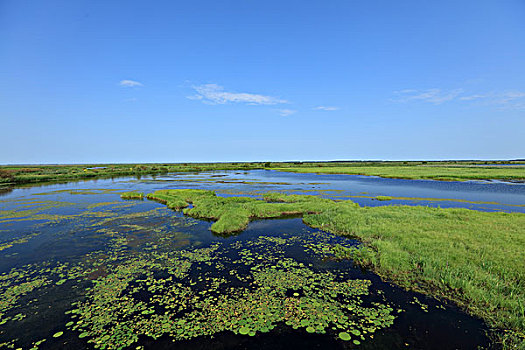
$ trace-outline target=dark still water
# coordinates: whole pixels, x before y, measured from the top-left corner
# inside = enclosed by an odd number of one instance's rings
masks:
[[[119,193],[130,190],[149,192],[165,188],[206,188],[219,190],[222,195],[255,195],[268,190],[285,190],[296,193],[315,193],[339,199],[358,195],[366,187],[370,197],[380,195],[398,196],[409,184],[357,177],[323,176],[253,171],[174,175],[144,179],[124,178],[14,189],[0,197],[0,348],[81,349],[287,349],[291,348],[368,349],[474,349],[479,346],[490,347],[485,324],[454,307],[416,293],[410,293],[382,281],[378,276],[354,266],[351,261],[334,257],[335,247],[353,247],[359,242],[306,227],[299,218],[255,221],[242,233],[228,237],[214,236],[209,230],[210,222],[191,219],[151,201],[123,201]],[[484,198],[501,198],[500,204],[491,204],[490,210],[521,211],[514,201],[523,196],[523,188],[504,184],[450,184],[445,186],[467,186],[457,193],[466,197],[469,190]],[[424,182],[402,197],[412,197],[414,193],[452,194],[432,182]],[[363,204],[386,204],[366,197],[352,198]],[[504,186],[515,198],[505,201]],[[449,201],[467,206],[471,203]],[[420,200],[403,200],[421,204]]]

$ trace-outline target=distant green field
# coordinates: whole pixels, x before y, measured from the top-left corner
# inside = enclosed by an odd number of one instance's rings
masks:
[[[34,183],[69,181],[98,178],[108,178],[120,176],[136,176],[162,174],[174,172],[194,172],[220,170],[237,170],[270,169],[284,171],[310,173],[337,174],[370,175],[392,178],[445,180],[454,181],[493,179],[512,181],[525,181],[525,166],[519,165],[524,162],[508,161],[479,162],[469,161],[449,161],[437,162],[286,162],[208,163],[122,164],[61,165],[4,166],[0,166],[0,185],[10,185]]]
[[[391,178],[414,179],[427,179],[451,181],[481,180],[492,179],[511,181],[525,181],[525,167],[515,166],[504,166],[498,167],[463,165],[384,165],[372,166],[350,165],[348,166],[320,166],[316,167],[306,166],[284,167],[273,167],[274,170],[302,173],[337,174],[365,175]]]
[[[108,178],[120,176],[137,176],[161,174],[176,172],[195,172],[217,170],[246,170],[259,168],[263,168],[263,163],[181,163],[179,164],[102,164],[80,165],[49,165],[27,166],[0,166],[0,184],[8,185],[81,180],[99,178]]]

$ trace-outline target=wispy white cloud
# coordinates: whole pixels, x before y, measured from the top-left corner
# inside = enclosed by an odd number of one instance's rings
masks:
[[[404,103],[412,101],[419,101],[431,103],[436,104],[440,104],[456,99],[462,92],[463,94],[463,89],[443,90],[435,88],[435,89],[420,90],[408,89],[393,92],[395,96],[394,101]]]
[[[525,109],[525,92],[517,91],[508,91],[501,93],[497,94],[492,98],[492,102],[500,105],[503,107],[508,108]]]
[[[476,94],[463,96],[458,99],[465,101],[474,101],[485,104],[497,106],[501,108],[518,109],[525,109],[525,92],[517,91],[507,91],[503,92],[493,92],[482,94]]]
[[[471,95],[463,96],[459,97],[459,100],[464,101],[470,101],[484,99],[490,96],[487,94],[473,94],[475,95]]]
[[[215,84],[205,84],[191,87],[196,91],[196,95],[188,96],[189,99],[200,100],[205,103],[214,104],[239,103],[245,103],[251,105],[271,105],[288,103],[288,101],[274,97],[265,95],[248,93],[229,92],[224,90],[222,86]]]
[[[499,92],[473,93],[469,94],[465,93],[463,89],[448,90],[434,89],[421,90],[409,89],[395,91],[393,101],[404,103],[414,101],[419,101],[437,104],[451,101],[468,102],[495,106],[499,108],[512,109],[525,109],[525,92],[516,90]]]
[[[143,84],[137,81],[129,80],[121,80],[119,83],[120,86],[127,87],[134,87],[143,86]]]
[[[331,106],[318,106],[313,109],[317,110],[330,111],[335,111],[340,109],[339,107]]]
[[[285,109],[282,109],[278,110],[278,111],[281,116],[288,116],[296,113],[297,111],[298,110]]]

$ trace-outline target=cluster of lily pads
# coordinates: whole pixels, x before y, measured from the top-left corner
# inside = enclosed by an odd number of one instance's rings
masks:
[[[352,340],[357,345],[378,330],[391,325],[394,319],[391,307],[377,303],[367,307],[363,306],[362,298],[367,295],[370,282],[366,280],[341,280],[333,272],[317,272],[311,267],[285,256],[286,241],[281,238],[261,237],[253,241],[240,242],[228,248],[216,243],[210,247],[170,252],[155,251],[133,257],[102,278],[95,280],[84,301],[73,304],[74,308],[69,311],[73,324],[68,327],[93,344],[95,348],[108,349],[119,349],[136,343],[140,336],[148,336],[155,339],[168,334],[174,341],[230,331],[236,334],[254,336],[259,332],[264,333],[284,324],[295,329],[301,328],[310,333],[330,333],[344,340]]]
[[[54,288],[92,280],[82,300],[75,301],[66,313],[70,319],[64,326],[64,330],[54,334],[57,338],[71,332],[99,349],[121,349],[135,344],[142,335],[155,339],[168,334],[174,341],[230,331],[236,334],[252,336],[285,326],[311,333],[330,334],[340,339],[358,344],[378,330],[390,326],[394,319],[392,307],[381,304],[363,305],[363,299],[368,293],[370,281],[346,279],[332,271],[315,271],[314,267],[286,256],[287,247],[295,245],[312,247],[314,241],[296,237],[263,237],[252,240],[238,241],[230,245],[213,244],[209,247],[174,251],[165,250],[157,244],[150,244],[144,251],[130,253],[126,248],[126,239],[113,238],[111,252],[91,254],[86,262],[75,266],[63,264],[26,274],[20,279],[16,279],[16,273],[12,274],[11,287],[4,290],[2,300],[6,313],[18,298],[38,288]],[[102,265],[104,272],[96,274]],[[319,245],[329,245],[320,241]],[[12,317],[3,321],[13,321]]]

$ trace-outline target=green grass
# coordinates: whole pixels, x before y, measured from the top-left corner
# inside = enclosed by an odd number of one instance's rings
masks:
[[[27,166],[22,167],[16,166],[0,166],[0,185],[11,185],[26,184],[48,182],[57,182],[72,181],[99,178],[109,178],[121,176],[139,176],[162,174],[178,172],[195,172],[219,170],[246,170],[263,168],[263,163],[183,163],[181,164],[102,164],[80,165],[49,165]]]
[[[393,199],[392,197],[388,196],[378,196],[374,197],[375,200],[382,201],[389,201]]]
[[[365,247],[355,252],[355,260],[384,277],[408,289],[419,291],[438,297],[443,297],[455,302],[470,313],[482,317],[493,327],[509,331],[500,338],[502,342],[521,343],[521,347],[525,346],[519,334],[523,335],[525,328],[524,304],[525,294],[525,215],[518,213],[490,213],[473,211],[465,209],[444,209],[424,207],[396,206],[361,208],[350,206],[337,205],[331,209],[320,214],[305,216],[305,224],[339,234],[359,238]]]
[[[308,166],[282,167],[273,167],[274,170],[304,173],[331,174],[343,174],[360,175],[377,176],[389,178],[416,179],[427,179],[451,181],[482,180],[491,179],[495,179],[511,181],[525,181],[525,167],[511,167],[507,166],[497,167],[475,167],[471,165],[454,165],[448,164],[436,166],[436,165],[417,164],[411,165],[389,165],[379,164],[372,166],[364,166],[357,164],[344,166],[320,166],[316,167]]]
[[[183,211],[192,217],[216,220],[211,229],[215,232],[226,233],[243,230],[252,219],[278,217],[290,214],[303,215],[304,222],[311,226],[346,236],[357,238],[363,242],[363,247],[354,252],[355,261],[403,287],[453,301],[470,313],[483,318],[489,325],[498,329],[499,340],[507,348],[525,348],[525,249],[525,215],[520,213],[481,212],[464,209],[446,209],[410,206],[361,207],[350,201],[334,201],[313,196],[287,195],[269,192],[262,200],[244,197],[218,198],[213,191],[193,190],[161,190],[148,195],[148,198],[160,201],[177,210],[193,204],[193,208],[187,208]]]
[[[333,201],[312,196],[288,196],[280,194],[267,194],[264,201],[248,197],[217,197],[213,191],[195,190],[185,189],[187,190],[161,190],[148,194],[146,198],[158,201],[165,204],[170,208],[177,210],[185,208],[183,213],[196,218],[217,220],[211,227],[212,231],[219,234],[226,234],[244,230],[251,219],[275,218],[292,215],[301,215],[309,213],[320,212],[333,203]],[[187,208],[189,204],[193,204],[193,208]]]
[[[0,186],[49,182],[60,182],[100,178],[109,178],[121,176],[139,176],[170,173],[175,172],[195,172],[221,170],[237,170],[270,169],[285,171],[312,173],[373,175],[385,177],[413,179],[456,180],[494,179],[518,181],[525,181],[525,167],[516,161],[442,161],[438,162],[296,162],[208,163],[177,163],[155,164],[102,164],[80,165],[48,165],[26,166],[0,166]],[[503,165],[512,165],[497,167],[483,165]]]
[[[123,199],[140,199],[140,200],[144,198],[144,194],[143,193],[135,192],[127,192],[123,193],[119,196]]]

